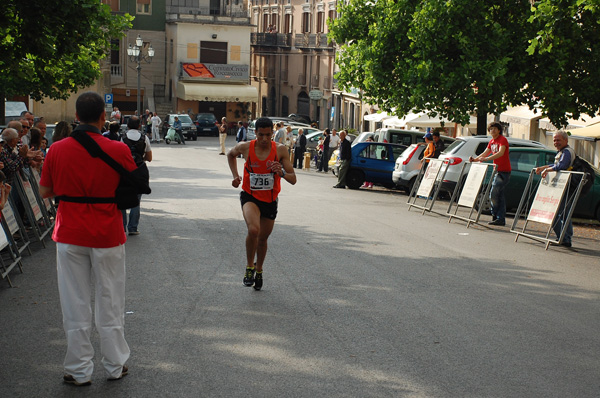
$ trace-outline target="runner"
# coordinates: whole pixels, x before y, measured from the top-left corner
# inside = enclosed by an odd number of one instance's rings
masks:
[[[280,183],[281,177],[292,185],[296,183],[296,176],[289,157],[287,147],[272,141],[273,131],[273,122],[268,118],[260,118],[255,122],[256,140],[240,142],[227,153],[228,161],[233,177],[232,186],[236,188],[242,184],[242,191],[240,195],[243,215],[248,229],[246,240],[246,247],[247,265],[243,282],[245,286],[253,286],[255,290],[260,290],[263,284],[262,273],[263,264],[267,251],[267,240],[273,229],[277,212],[278,201],[277,197],[280,191]],[[244,167],[243,179],[238,175],[237,160],[238,155],[243,155],[246,160]]]

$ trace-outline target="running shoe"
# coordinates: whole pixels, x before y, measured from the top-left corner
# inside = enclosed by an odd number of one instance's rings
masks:
[[[254,275],[255,273],[255,269],[253,266],[252,268],[248,267],[247,266],[245,275],[243,281],[244,285],[249,287],[254,285],[255,281]]]
[[[262,271],[260,272],[256,272],[254,279],[254,289],[258,291],[261,290],[263,284]]]

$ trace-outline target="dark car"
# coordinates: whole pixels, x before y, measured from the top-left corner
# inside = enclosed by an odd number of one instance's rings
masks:
[[[182,125],[182,133],[187,140],[192,140],[196,141],[198,133],[195,125],[189,115],[185,114],[168,114],[163,122],[162,130],[163,136],[166,136],[168,129],[172,126],[174,122],[174,118],[177,116]]]
[[[511,163],[512,170],[509,182],[505,192],[507,210],[516,210],[518,207],[529,177],[530,173],[533,168],[554,163],[555,156],[558,151],[546,148],[510,148],[509,156]],[[580,196],[574,211],[573,217],[587,219],[595,219],[600,221],[600,170],[592,166],[595,172],[595,181],[590,191],[585,195]],[[534,185],[536,187],[541,178],[539,175],[534,175]]]
[[[218,136],[219,132],[218,129],[217,120],[214,114],[210,113],[200,113],[196,116],[196,120],[195,124],[197,128],[197,135],[201,135]]]
[[[406,145],[376,142],[362,142],[352,146],[352,158],[346,181],[346,185],[351,189],[358,189],[366,181],[379,184],[392,189],[395,185],[392,180],[392,174],[394,170],[396,160],[407,147]]]
[[[287,116],[294,121],[301,123],[311,124],[311,120],[309,116],[308,115],[296,114],[291,114]]]

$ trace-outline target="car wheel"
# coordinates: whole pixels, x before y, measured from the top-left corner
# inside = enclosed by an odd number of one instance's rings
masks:
[[[197,141],[197,134],[194,134],[192,137],[192,139],[193,141]]]
[[[346,178],[346,185],[351,189],[359,189],[363,184],[365,180],[365,177],[363,172],[359,170],[353,169],[351,171],[350,169]]]
[[[412,190],[416,180],[416,177],[413,177],[409,182],[406,188],[407,195],[408,193],[409,195]]]
[[[491,215],[491,205],[488,196],[483,203],[483,207],[482,208],[481,213],[485,215]],[[475,210],[479,210],[479,204],[481,200],[483,193],[479,192],[477,199],[474,206]]]
[[[167,138],[166,137],[165,142],[166,144],[170,144],[171,140]]]

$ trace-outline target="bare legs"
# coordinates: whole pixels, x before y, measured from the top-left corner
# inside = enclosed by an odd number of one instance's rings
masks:
[[[264,261],[267,251],[268,245],[267,241],[273,229],[275,221],[264,217],[260,217],[260,211],[257,205],[251,202],[246,202],[243,207],[243,215],[247,225],[248,231],[246,243],[247,267],[254,267],[254,261],[256,256],[256,271],[261,272]]]

